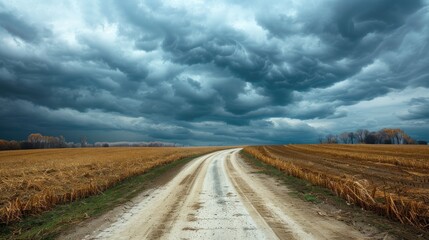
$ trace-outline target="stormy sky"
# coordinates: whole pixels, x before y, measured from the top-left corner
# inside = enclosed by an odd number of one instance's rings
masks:
[[[375,130],[385,127],[403,127],[413,138],[429,140],[429,0],[345,0],[307,1],[302,0],[226,1],[171,0],[141,1],[136,0],[116,1],[0,0],[0,139],[25,139],[29,133],[39,132],[45,135],[64,135],[68,141],[77,141],[83,134],[91,141],[163,141],[194,145],[222,144],[315,143],[320,135],[364,128]]]

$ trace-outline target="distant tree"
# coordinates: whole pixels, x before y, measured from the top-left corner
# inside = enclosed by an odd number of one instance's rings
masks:
[[[33,146],[30,142],[26,141],[22,141],[21,143],[20,141],[20,148],[23,149],[30,149],[34,148]]]
[[[416,140],[415,140],[412,138],[408,136],[409,137],[404,138],[404,140],[403,144],[417,144]]]
[[[349,134],[348,132],[345,132],[341,133],[338,137],[338,138],[341,142],[345,144],[349,143]]]
[[[61,134],[59,137],[59,146],[57,147],[63,148],[67,147],[67,144],[65,139]]]
[[[351,144],[354,144],[355,140],[355,133],[354,132],[350,132],[348,133],[349,141]]]
[[[428,143],[428,142],[423,140],[419,140],[418,139],[417,144],[422,145],[427,145]]]
[[[355,132],[344,132],[337,136],[330,134],[323,138],[319,138],[319,143],[337,143],[339,142],[347,144],[348,143],[354,144],[355,143],[378,144],[416,144],[416,141],[406,134],[402,129],[396,128],[384,128],[378,131],[369,132],[368,130],[364,129],[359,129]]]
[[[39,133],[33,133],[28,136],[27,140],[30,144],[31,148],[41,148],[42,143],[43,139],[43,136]]]
[[[14,140],[10,141],[9,142],[9,149],[12,150],[17,150],[21,148],[20,145],[20,143]]]
[[[369,133],[369,131],[365,129],[358,129],[355,134],[355,136],[357,139],[358,143],[365,143],[365,139]]]
[[[383,129],[376,132],[376,135],[377,139],[375,143],[378,144],[392,144],[392,140],[388,132]]]
[[[375,144],[379,143],[380,139],[380,137],[379,133],[375,132],[371,132],[367,134],[365,138],[364,143],[369,144]]]
[[[0,150],[8,150],[9,146],[9,144],[7,140],[0,139]]]
[[[379,131],[381,136],[382,136],[382,140],[381,143],[388,144],[413,144],[415,141],[401,129],[397,128],[383,128],[383,129]]]
[[[337,144],[338,142],[338,137],[337,135],[329,134],[325,137],[325,143],[330,144]]]
[[[87,145],[87,138],[88,137],[84,136],[83,137],[82,136],[80,140],[81,146],[82,147],[86,147]]]
[[[417,142],[413,139],[401,129],[399,129],[400,131],[398,133],[398,139],[401,144],[414,144]]]
[[[0,140],[0,150],[16,150],[21,148],[20,143],[14,140],[9,141],[1,139]]]
[[[109,147],[109,144],[108,143],[104,143],[103,142],[102,147]]]
[[[383,129],[379,131],[382,137],[383,135],[383,141],[380,143],[393,144],[395,143],[395,138],[396,130],[394,129],[387,128],[383,128]],[[388,142],[387,140],[388,138]]]

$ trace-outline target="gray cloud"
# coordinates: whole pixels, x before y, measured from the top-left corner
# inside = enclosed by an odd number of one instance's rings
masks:
[[[20,17],[16,16],[9,12],[4,12],[0,11],[0,25],[3,30],[8,32],[8,33],[21,39],[28,42],[39,41],[43,35],[47,35],[48,31],[45,29],[38,29],[33,25],[27,22]]]
[[[50,3],[17,1],[0,3],[0,94],[2,105],[8,106],[0,112],[3,138],[17,138],[33,131],[60,133],[64,131],[73,138],[78,134],[91,133],[95,141],[114,140],[156,140],[216,144],[303,142],[314,142],[319,134],[329,130],[319,126],[317,121],[334,123],[353,117],[348,108],[365,101],[369,101],[409,88],[429,88],[429,28],[427,24],[429,18],[427,1],[323,1],[311,4],[293,1],[265,3],[257,1],[242,3],[235,1],[209,1],[205,3],[188,3],[148,1],[95,1],[88,5],[77,2]],[[396,125],[406,126],[414,120],[427,118],[424,105],[429,95],[423,93],[419,96],[409,96],[406,112],[395,116]],[[425,134],[429,137],[429,129],[424,129]],[[281,125],[278,119],[284,119]]]
[[[427,122],[429,122],[429,97],[425,98],[423,97],[419,97],[421,98],[412,98],[410,102],[409,103],[410,108],[409,108],[407,113],[401,115],[400,118],[406,120],[423,120]]]

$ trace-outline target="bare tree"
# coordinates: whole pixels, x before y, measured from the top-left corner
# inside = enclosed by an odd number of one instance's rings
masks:
[[[337,144],[338,142],[338,137],[337,135],[329,134],[325,137],[325,143],[332,144]]]
[[[377,132],[377,144],[392,144],[394,140],[392,137],[391,133],[389,133],[386,129],[382,129]]]
[[[345,132],[341,133],[338,137],[341,142],[345,144],[349,143],[349,134],[348,132]]]
[[[355,133],[354,132],[350,132],[348,133],[349,141],[351,144],[354,144],[355,140]]]
[[[356,143],[377,144],[416,144],[416,141],[406,134],[402,129],[396,128],[384,128],[378,131],[369,132],[368,130],[364,129],[359,129],[355,132],[344,132],[339,135],[334,135],[330,134],[322,138],[318,139],[320,143],[336,143],[340,142],[346,144],[350,143],[352,144]]]
[[[62,148],[67,147],[66,141],[64,137],[65,136],[60,135],[59,138],[59,147]]]
[[[81,146],[82,147],[86,147],[87,145],[87,137],[86,136],[82,136],[80,140]]]
[[[365,129],[358,129],[355,134],[357,139],[359,143],[365,143],[365,140],[369,133],[369,131]]]
[[[27,139],[31,146],[31,148],[40,148],[43,140],[43,136],[39,133],[33,133],[28,136],[28,139]]]

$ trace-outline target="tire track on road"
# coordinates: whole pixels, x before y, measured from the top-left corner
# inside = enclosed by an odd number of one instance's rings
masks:
[[[227,159],[225,164],[230,176],[236,187],[242,195],[243,198],[249,202],[250,208],[254,208],[257,212],[277,235],[281,239],[342,239],[361,239],[365,238],[362,234],[350,227],[334,219],[325,218],[317,214],[317,211],[311,211],[306,203],[297,199],[293,199],[284,192],[285,186],[281,187],[270,178],[265,175],[251,175],[253,169],[249,166],[238,156],[238,152],[235,152],[230,155],[230,159]]]
[[[285,195],[278,194],[284,191],[285,187],[277,185],[273,179],[252,174],[253,168],[236,156],[240,149],[230,149],[212,153],[196,159],[187,164],[173,179],[164,186],[150,191],[108,226],[96,230],[84,239],[247,239],[361,239],[365,238],[352,228],[334,219],[330,219],[319,216],[310,210],[305,203],[299,203],[298,199],[293,200]]]

